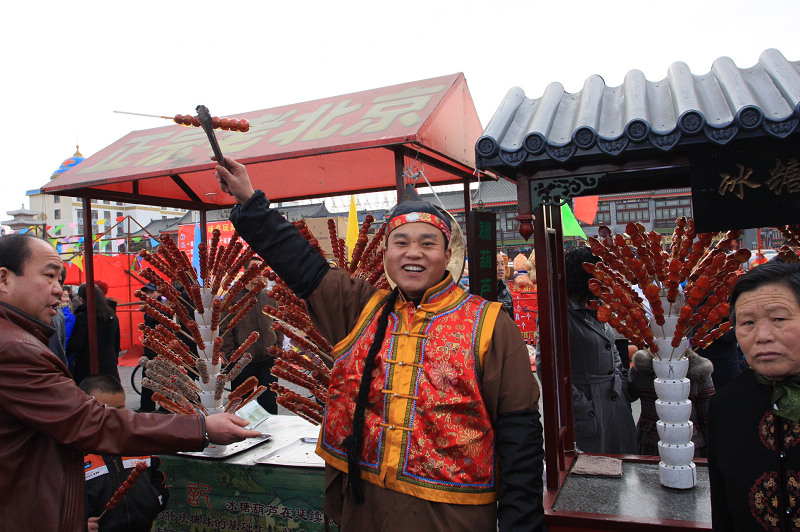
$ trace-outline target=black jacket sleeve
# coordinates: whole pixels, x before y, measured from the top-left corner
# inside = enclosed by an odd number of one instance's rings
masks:
[[[289,222],[276,210],[269,207],[270,203],[262,191],[258,190],[254,195],[243,204],[235,206],[231,211],[230,219],[238,233],[293,291],[299,298],[306,299],[319,283],[329,269],[328,263],[308,242],[294,225]]]
[[[515,531],[542,531],[544,519],[543,498],[543,461],[544,455],[542,426],[540,420],[540,414],[536,409],[500,415],[497,419],[495,428],[497,452],[500,471],[500,491],[498,505],[498,528],[500,532]]]

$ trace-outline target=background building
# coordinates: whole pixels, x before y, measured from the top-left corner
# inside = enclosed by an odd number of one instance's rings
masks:
[[[85,235],[82,199],[41,193],[39,188],[26,192],[30,207],[20,214],[16,211],[7,212],[16,219],[1,223],[17,231],[33,226],[41,233],[43,229],[46,237],[56,240],[61,246],[60,251],[66,255],[79,249],[80,239]],[[186,214],[186,210],[99,200],[91,202],[91,214],[92,234],[108,233],[95,243],[95,251],[110,253],[125,252],[129,245],[128,236],[137,232],[152,221],[180,217]],[[83,157],[77,149],[75,154],[64,161],[51,177],[52,179],[84,161]]]
[[[177,238],[178,226],[200,221],[197,212],[180,209],[98,200],[92,202],[92,235],[105,234],[94,246],[95,252],[109,253],[130,252],[151,248],[150,235],[156,237],[165,232]],[[614,232],[623,233],[628,222],[635,221],[668,237],[673,231],[675,219],[681,216],[692,217],[691,193],[689,189],[668,189],[657,191],[603,195],[599,197],[597,213],[593,223],[580,222],[587,236],[596,235],[599,225],[606,225]],[[30,207],[6,212],[12,218],[1,223],[12,231],[30,230],[57,241],[63,254],[71,254],[79,250],[84,232],[83,204],[81,199],[40,193],[39,188],[27,192]],[[495,212],[497,216],[497,247],[511,257],[519,253],[529,254],[533,246],[532,240],[526,242],[518,233],[516,185],[504,179],[479,183],[480,187],[471,189],[472,208]],[[299,205],[274,205],[289,221],[347,216],[347,212],[332,212],[322,201]],[[423,194],[423,198],[435,204],[441,203],[466,231],[463,191],[458,190]],[[763,249],[778,248],[783,244],[783,236],[775,228],[762,228],[760,245]],[[82,162],[83,157],[78,149],[73,156],[65,160],[53,174],[51,179]],[[751,229],[745,231],[740,244],[754,250],[759,244],[757,230]],[[377,218],[371,233],[379,227],[386,209],[358,211],[358,219],[361,224],[368,213]],[[229,209],[207,212],[207,221],[228,220]],[[328,234],[315,236],[325,238]]]

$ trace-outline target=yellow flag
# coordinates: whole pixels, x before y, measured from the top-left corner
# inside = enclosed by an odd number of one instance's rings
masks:
[[[76,256],[71,259],[70,260],[71,263],[75,265],[82,271],[83,271],[83,258],[80,256]]]
[[[348,217],[346,238],[345,242],[349,253],[349,257],[352,261],[352,256],[354,248],[357,242],[359,230],[357,215],[355,197],[351,195],[350,209]]]

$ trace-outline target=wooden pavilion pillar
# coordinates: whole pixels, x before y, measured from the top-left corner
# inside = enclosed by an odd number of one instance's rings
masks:
[[[94,244],[91,220],[91,197],[87,195],[82,198],[84,229],[84,240],[83,244],[84,258],[84,268],[86,276],[86,294],[87,316],[90,317],[87,321],[88,325],[88,331],[90,362],[90,374],[93,375],[99,373],[98,348],[97,343],[97,326],[96,319],[92,319],[96,314],[96,304],[94,288],[93,245]]]

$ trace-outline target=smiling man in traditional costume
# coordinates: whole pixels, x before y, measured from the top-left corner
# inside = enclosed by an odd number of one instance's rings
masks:
[[[498,531],[541,530],[543,518],[542,499],[543,440],[538,405],[539,390],[530,368],[527,349],[520,332],[500,305],[462,291],[449,271],[451,227],[446,215],[425,201],[406,201],[396,207],[387,221],[384,263],[386,274],[396,286],[392,291],[378,289],[338,268],[332,268],[270,204],[262,191],[254,191],[244,166],[228,158],[226,162],[232,173],[218,165],[216,171],[221,188],[239,203],[230,214],[237,231],[307,305],[314,325],[335,346],[328,400],[317,452],[325,459],[327,476],[325,511],[346,530]]]

